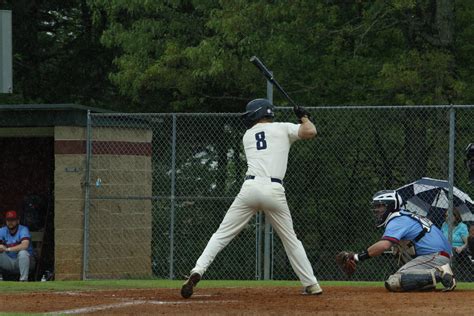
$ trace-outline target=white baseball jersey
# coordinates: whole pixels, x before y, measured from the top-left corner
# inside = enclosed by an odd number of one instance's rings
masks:
[[[247,175],[277,178],[283,180],[286,172],[288,159],[288,154],[292,143],[299,139],[298,132],[300,125],[289,123],[259,123],[247,130],[243,137],[243,143],[248,165]]]

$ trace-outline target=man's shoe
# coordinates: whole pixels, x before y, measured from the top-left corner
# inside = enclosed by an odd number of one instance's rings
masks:
[[[304,288],[304,290],[303,294],[306,295],[317,295],[322,294],[323,291],[318,283],[311,285]]]
[[[441,279],[441,283],[442,283],[444,287],[443,291],[451,291],[455,289],[456,285],[456,281],[449,263],[442,266],[437,267],[437,269],[440,273]]]
[[[181,296],[184,298],[188,298],[192,296],[194,288],[201,279],[201,275],[197,273],[192,273],[188,278],[184,284],[182,285],[181,292]]]

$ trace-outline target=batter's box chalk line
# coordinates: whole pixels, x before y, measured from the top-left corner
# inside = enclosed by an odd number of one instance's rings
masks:
[[[170,305],[203,304],[207,304],[212,303],[216,304],[223,303],[228,303],[239,302],[235,300],[217,301],[173,301],[139,300],[137,301],[128,301],[119,303],[109,304],[100,305],[87,307],[51,312],[45,313],[48,315],[78,314],[95,312],[98,311],[121,308],[129,306],[138,305],[148,304],[157,305]]]

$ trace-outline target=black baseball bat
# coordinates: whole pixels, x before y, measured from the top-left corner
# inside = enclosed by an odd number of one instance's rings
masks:
[[[276,80],[271,73],[267,68],[263,62],[257,57],[253,55],[250,59],[250,63],[251,61],[263,74],[267,79],[270,82],[283,94],[286,98],[295,108],[299,108],[299,105],[295,103],[287,93]]]

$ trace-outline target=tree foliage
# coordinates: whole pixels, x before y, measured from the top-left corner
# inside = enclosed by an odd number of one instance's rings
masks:
[[[249,1],[237,0],[168,0],[158,1],[136,0],[77,0],[73,1],[3,0],[0,7],[14,10],[14,41],[15,95],[7,97],[7,101],[38,102],[75,102],[113,107],[129,111],[167,112],[172,111],[200,111],[227,112],[241,111],[248,99],[265,96],[265,80],[249,61],[250,56],[257,55],[268,65],[279,81],[299,103],[307,105],[396,104],[472,104],[474,93],[473,47],[471,41],[474,30],[474,4],[467,0],[378,0],[374,1],[310,0],[280,1],[256,0]],[[276,94],[276,102],[282,105],[286,101]]]
[[[425,0],[421,1],[314,1],[310,0],[286,1],[212,1],[155,1],[94,1],[94,11],[104,12],[109,19],[108,27],[102,38],[102,44],[121,51],[115,61],[118,70],[110,76],[121,92],[138,102],[158,105],[160,109],[184,111],[239,111],[249,98],[264,95],[264,80],[247,60],[253,55],[258,55],[267,63],[278,79],[299,102],[310,105],[343,104],[440,104],[469,102],[471,86],[469,60],[470,45],[467,40],[472,32],[472,21],[466,18],[472,15],[472,4],[468,1]]]
[[[107,49],[99,42],[103,29],[103,19],[97,17],[95,25],[92,21],[91,11],[85,0],[62,1],[56,0],[47,1],[33,0],[0,1],[0,9],[7,9],[12,10],[14,90],[14,95],[0,95],[0,102],[5,103],[80,103],[88,105],[110,107],[112,103],[119,104],[124,102],[115,97],[115,89],[107,79],[109,72],[113,70],[111,61],[114,57],[113,51]]]

